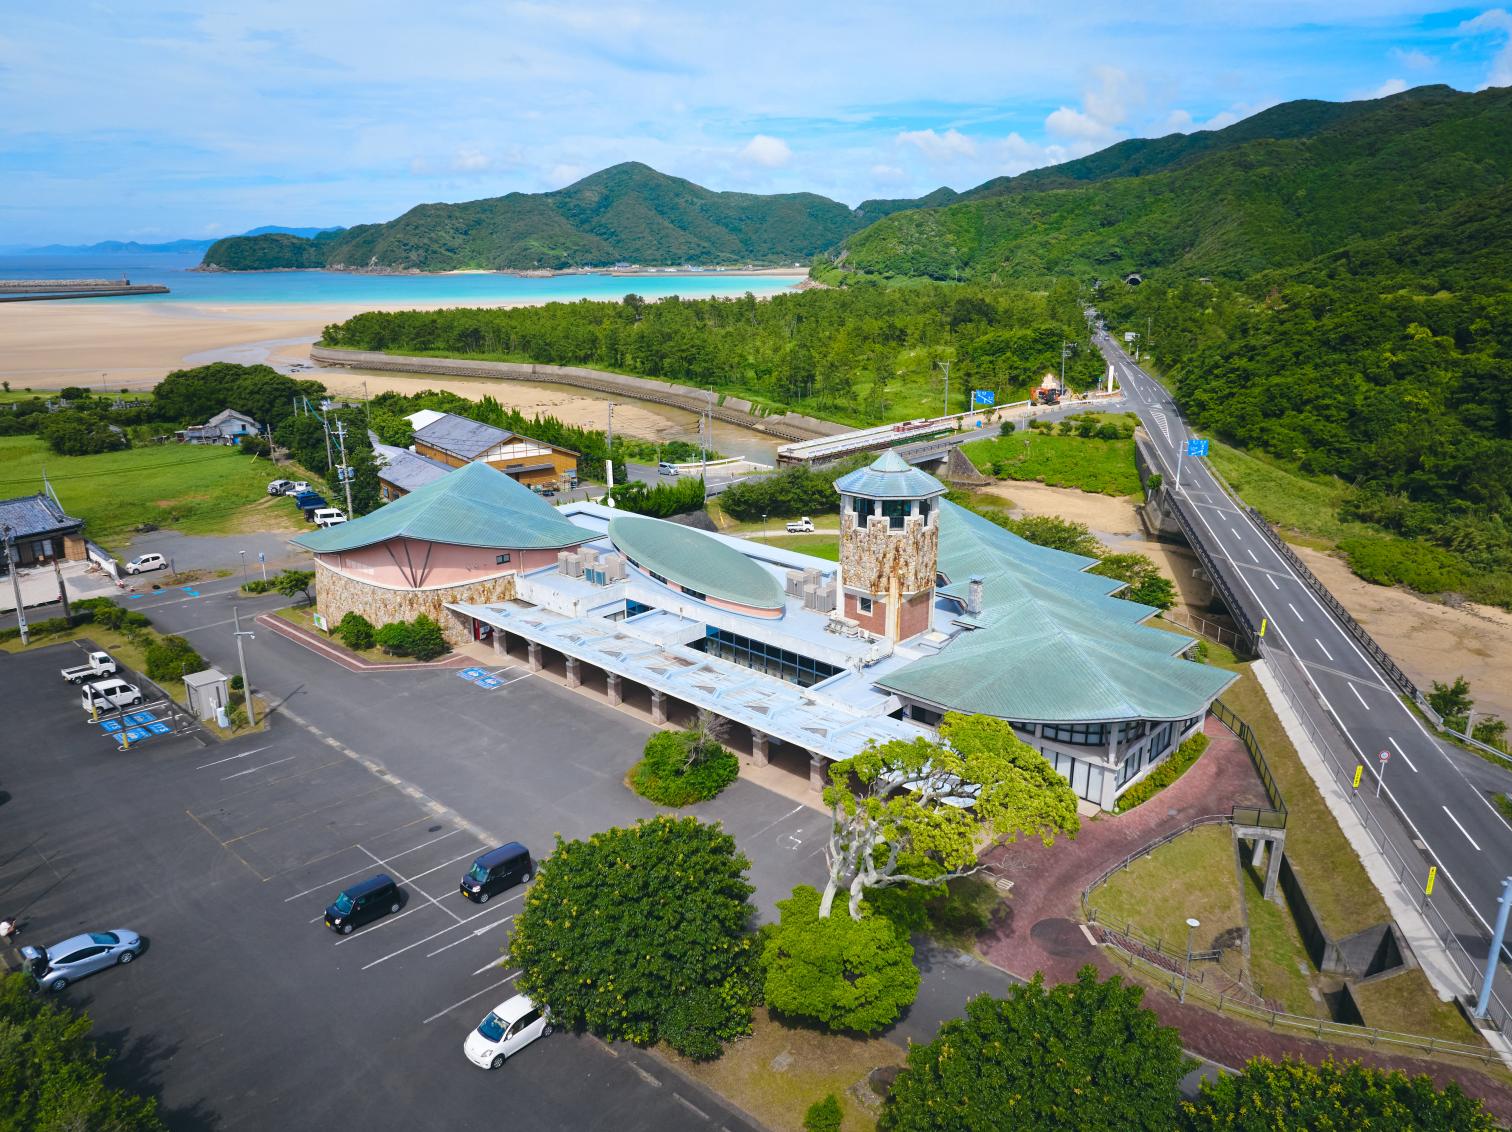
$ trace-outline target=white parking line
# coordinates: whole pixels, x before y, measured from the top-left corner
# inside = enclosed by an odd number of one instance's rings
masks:
[[[239,759],[270,749],[270,745],[255,749],[198,766],[194,769],[205,769],[222,764],[222,763]]]
[[[1333,662],[1334,658],[1327,648],[1323,645],[1319,639],[1315,637],[1315,643],[1328,659]]]
[[[430,958],[452,948],[484,934],[513,920],[516,916],[513,913],[491,924],[475,929],[466,936],[427,954],[425,958]]]
[[[431,1022],[443,1016],[453,1010],[487,993],[514,980],[520,972],[516,972],[497,982],[453,1004],[424,1020],[423,1025],[427,1025]]]
[[[413,883],[418,877],[426,875],[473,854],[467,853],[419,874],[415,878],[406,877],[393,870],[393,875],[397,881],[412,888],[415,893],[422,896],[457,922],[461,922],[462,918]],[[370,851],[359,845],[358,848],[369,856],[380,865],[386,863]]]
[[[1417,774],[1417,769],[1410,759],[1405,753],[1394,738],[1388,735],[1388,740],[1392,746],[1403,759],[1411,770]]]
[[[1449,810],[1447,806],[1440,806],[1445,813],[1476,850],[1480,852],[1481,848],[1468,833]]]
[[[1305,620],[1292,603],[1287,602],[1288,607],[1299,622],[1304,622]]]
[[[291,761],[298,756],[290,756],[266,764],[262,764],[223,777],[221,781],[226,781],[252,773],[259,770]]]
[[[288,897],[284,902],[290,902],[355,875],[366,871],[367,866],[357,869]],[[462,830],[454,829],[446,833],[426,841],[380,861],[379,864],[384,864],[459,833]]]
[[[806,808],[804,805],[800,804],[774,821],[763,827],[750,836],[754,837],[759,836],[785,821]]]
[[[453,930],[460,925],[455,924],[439,930],[419,940],[400,948],[365,965],[361,969],[366,970],[388,960],[420,946]],[[491,908],[483,912],[479,912],[461,921],[461,924],[466,924],[486,914],[494,909]],[[394,919],[399,917],[390,917]]]
[[[505,959],[501,955],[501,958],[484,966],[473,973],[474,977],[487,971],[497,969],[505,965]]]

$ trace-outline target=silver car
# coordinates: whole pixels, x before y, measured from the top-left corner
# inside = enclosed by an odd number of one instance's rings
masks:
[[[21,953],[29,971],[43,989],[60,991],[73,981],[110,966],[127,964],[134,960],[142,948],[142,938],[136,933],[122,929],[108,931],[91,932],[66,939],[48,948],[28,946],[22,948]]]

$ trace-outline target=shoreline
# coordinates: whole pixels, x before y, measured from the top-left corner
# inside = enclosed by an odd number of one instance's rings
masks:
[[[622,278],[718,278],[732,275],[807,278],[810,270],[799,267],[746,267],[685,269],[667,268],[638,268],[496,269],[472,268],[429,271],[418,269],[374,269],[328,266],[309,268],[230,269],[202,264],[187,270],[195,273],[241,275],[304,273],[322,272],[334,274],[391,277],[437,277],[467,275],[493,275],[517,278],[549,278],[579,276],[596,276]]]

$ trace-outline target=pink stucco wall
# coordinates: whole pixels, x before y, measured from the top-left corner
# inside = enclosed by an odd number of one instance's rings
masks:
[[[386,542],[341,553],[316,555],[329,568],[370,584],[395,588],[426,588],[461,585],[507,572],[531,570],[556,563],[557,550],[522,550],[514,547],[482,548],[398,538]],[[503,564],[497,562],[498,554],[510,554],[510,560]]]

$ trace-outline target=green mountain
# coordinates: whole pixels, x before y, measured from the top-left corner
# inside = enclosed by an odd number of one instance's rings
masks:
[[[205,267],[232,270],[316,267],[433,271],[478,268],[529,270],[608,265],[622,261],[651,265],[803,262],[896,207],[914,207],[916,202],[870,202],[871,211],[857,210],[815,194],[762,195],[712,191],[633,162],[607,168],[561,190],[539,194],[520,193],[459,204],[421,204],[388,223],[364,225],[306,240],[275,235],[220,240],[205,253]]]
[[[1064,276],[1112,278],[1133,271],[1169,268],[1190,275],[1245,277],[1270,269],[1296,266],[1360,242],[1388,240],[1460,207],[1477,211],[1475,202],[1498,192],[1512,177],[1512,88],[1465,94],[1437,85],[1360,103],[1291,102],[1218,132],[1127,142],[1071,163],[981,185],[947,207],[896,212],[845,240],[843,264],[851,272],[944,279],[1009,280]]]

